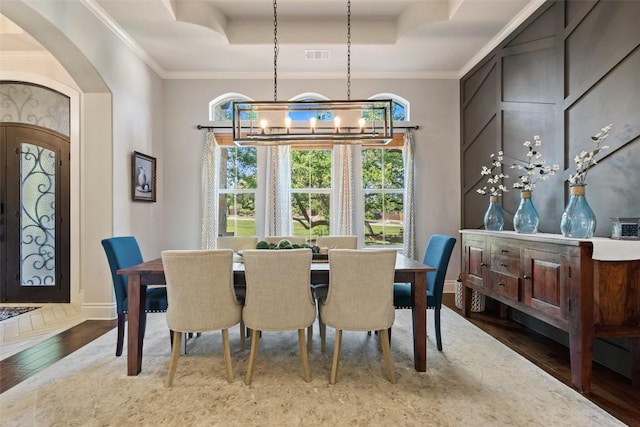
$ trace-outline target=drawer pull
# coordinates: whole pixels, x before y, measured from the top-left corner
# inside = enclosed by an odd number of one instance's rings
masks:
[[[486,263],[482,262],[480,264],[481,268],[482,267],[486,266]]]
[[[505,286],[505,284],[500,282],[499,281],[498,286]]]
[[[503,253],[509,253],[509,250],[503,249],[500,251]]]
[[[531,276],[526,274],[522,277],[526,280],[532,279],[531,278]]]
[[[503,267],[507,267],[508,265],[504,263],[499,264]]]

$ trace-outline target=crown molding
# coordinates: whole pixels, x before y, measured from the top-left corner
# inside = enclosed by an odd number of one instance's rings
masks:
[[[531,0],[523,10],[518,14],[495,36],[479,51],[472,57],[470,61],[461,68],[458,74],[458,78],[462,79],[469,71],[492,51],[505,39],[511,34],[530,16],[541,6],[548,0]]]
[[[165,72],[162,78],[169,79],[213,79],[228,80],[273,79],[273,73],[269,72],[179,72]],[[459,79],[460,74],[456,71],[445,71],[441,72],[370,72],[352,73],[352,79],[364,80],[385,79],[398,79],[413,80],[436,79]],[[315,80],[319,79],[328,80],[345,80],[346,77],[344,73],[292,72],[278,72],[278,78],[288,80]]]
[[[121,28],[118,24],[113,21],[109,15],[105,12],[103,8],[98,5],[95,0],[80,0],[83,5],[84,5],[120,39],[130,49],[144,62],[158,74],[161,78],[165,78],[166,73],[164,69],[137,43],[130,37],[128,33]]]

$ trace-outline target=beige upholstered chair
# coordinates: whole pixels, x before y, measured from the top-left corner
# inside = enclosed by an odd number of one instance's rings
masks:
[[[245,379],[247,386],[251,383],[256,361],[259,343],[258,337],[261,331],[275,331],[298,330],[299,350],[304,372],[305,381],[309,382],[311,377],[304,332],[314,321],[316,316],[316,308],[309,284],[312,255],[311,249],[293,249],[280,251],[258,250],[248,250],[243,253],[246,282],[246,297],[243,312],[244,323],[251,331],[251,348],[248,368]]]
[[[217,249],[231,249],[235,252],[242,250],[251,249],[255,249],[258,241],[258,236],[221,236],[216,238],[216,243]]]
[[[330,235],[328,236],[319,236],[316,240],[316,246],[321,248],[336,249],[358,249],[358,243],[357,236],[346,236]]]
[[[395,379],[388,335],[388,330],[394,322],[395,312],[393,301],[393,286],[396,254],[396,250],[346,250],[334,249],[329,251],[330,281],[327,299],[321,303],[319,308],[322,322],[336,329],[334,353],[330,383],[335,384],[343,330],[358,331],[378,330],[384,360],[390,381],[395,384]]]
[[[276,244],[280,242],[282,240],[289,240],[292,244],[296,244],[300,245],[306,243],[306,238],[302,236],[266,236],[263,240],[267,242],[268,243],[272,243]]]
[[[249,249],[255,249],[258,242],[258,236],[219,236],[216,240],[217,249],[231,249],[235,252],[242,251]],[[240,347],[241,351],[244,351],[246,346],[245,342],[246,334],[244,324],[241,320],[240,325],[240,337],[241,335]],[[239,286],[234,288],[238,299],[244,305],[245,291],[244,286]],[[234,254],[234,259],[235,261],[237,256],[240,262],[239,255]]]
[[[336,249],[358,249],[358,240],[357,236],[348,235],[346,236],[331,235],[329,236],[321,236],[316,239],[316,246],[321,248]],[[328,289],[328,284],[318,284],[316,285],[312,285],[312,289],[315,297],[318,303],[326,298]],[[319,325],[319,329],[321,340],[321,351],[324,352],[326,344],[326,329],[324,324],[320,320]]]
[[[242,305],[237,301],[233,286],[233,251],[229,249],[222,250],[193,250],[185,251],[171,250],[163,251],[161,255],[163,262],[167,288],[168,304],[166,319],[174,339],[166,386],[171,387],[180,353],[180,343],[183,332],[198,332],[222,330],[224,356],[228,381],[232,383],[233,379],[228,333],[228,328],[239,323],[241,319]]]

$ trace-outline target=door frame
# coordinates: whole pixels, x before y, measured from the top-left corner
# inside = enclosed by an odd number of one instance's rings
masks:
[[[0,239],[3,251],[0,260],[0,276],[3,280],[0,289],[0,302],[70,302],[71,290],[70,250],[71,246],[70,235],[70,138],[50,129],[23,123],[5,123],[0,123],[1,138],[0,155],[0,166],[6,185],[0,186],[1,220]],[[19,199],[19,195],[11,194],[16,188],[9,185],[9,166],[18,167],[11,164],[11,138],[20,138],[33,139],[46,144],[36,144],[56,152],[56,178],[55,187],[56,224],[55,243],[56,253],[55,257],[56,271],[55,286],[33,286],[23,287],[14,281],[19,278],[20,264],[19,243],[12,249],[9,239],[16,239],[8,230],[17,223],[11,216],[8,204],[10,200]],[[19,215],[19,209],[14,215]]]

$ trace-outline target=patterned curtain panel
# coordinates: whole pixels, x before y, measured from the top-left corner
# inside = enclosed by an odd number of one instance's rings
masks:
[[[265,236],[285,236],[294,234],[292,228],[291,192],[290,185],[291,181],[290,160],[290,146],[271,146],[267,148],[267,176],[265,220]]]
[[[217,143],[214,132],[207,132],[206,139],[204,147],[202,173],[202,186],[201,223],[201,249],[212,249],[216,247],[216,241],[219,225],[218,220],[220,177],[221,148]]]
[[[416,259],[415,225],[414,206],[414,146],[413,133],[410,131],[406,131],[404,137],[404,143],[403,152],[405,172],[404,178],[405,186],[405,190],[403,212],[404,241],[403,254],[412,259]]]
[[[335,235],[350,235],[354,234],[354,187],[353,164],[353,147],[350,145],[340,145],[338,149],[341,167],[338,173],[337,180],[337,185],[340,190],[338,194],[338,214],[335,219],[331,223]]]

